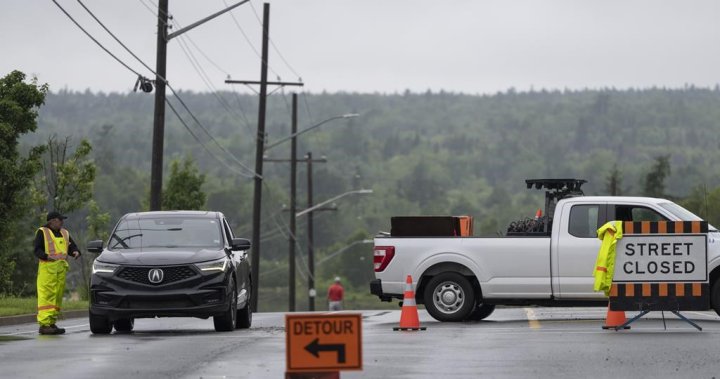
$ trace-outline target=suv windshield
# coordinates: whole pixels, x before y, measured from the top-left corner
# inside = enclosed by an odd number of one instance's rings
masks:
[[[109,250],[127,249],[160,248],[215,248],[220,249],[223,245],[220,225],[216,219],[201,218],[157,217],[128,220],[123,220],[118,224],[110,238],[108,245]]]

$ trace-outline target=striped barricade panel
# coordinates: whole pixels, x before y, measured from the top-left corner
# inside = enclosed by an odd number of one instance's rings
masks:
[[[609,301],[611,310],[618,311],[640,311],[644,310],[657,311],[704,310],[710,309],[709,298],[709,285],[706,278],[705,281],[699,281],[689,282],[685,281],[645,282],[613,282],[611,289]],[[662,221],[658,222],[623,222],[623,235],[651,235],[656,234],[673,235],[696,235],[708,233],[708,223],[704,221]],[[615,271],[619,269],[616,264]]]
[[[610,309],[616,311],[634,311],[649,310],[653,311],[690,310],[709,310],[709,283],[613,283],[610,295]]]

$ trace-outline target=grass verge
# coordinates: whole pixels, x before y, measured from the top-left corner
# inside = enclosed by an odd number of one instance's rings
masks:
[[[9,297],[0,297],[0,317],[30,314],[35,314],[37,311],[37,299],[34,297],[27,298]],[[88,309],[88,301],[78,300],[65,300],[63,302],[62,309],[66,311],[71,310],[81,310]]]

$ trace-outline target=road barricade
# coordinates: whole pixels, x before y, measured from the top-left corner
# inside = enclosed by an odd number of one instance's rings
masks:
[[[708,223],[703,221],[661,221],[657,222],[623,222],[623,238],[618,241],[616,251],[615,272],[610,292],[609,307],[611,311],[637,311],[641,313],[614,329],[623,328],[651,311],[669,311],[700,330],[699,326],[681,315],[679,311],[704,310],[709,309],[709,293],[707,259],[707,243]]]

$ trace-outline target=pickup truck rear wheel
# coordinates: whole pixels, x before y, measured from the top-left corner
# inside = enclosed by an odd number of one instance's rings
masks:
[[[468,279],[459,273],[451,272],[444,272],[433,277],[425,287],[424,295],[424,300],[425,306],[429,314],[438,321],[443,321],[456,322],[465,320],[469,316],[473,309],[475,304],[475,299],[474,288]]]

